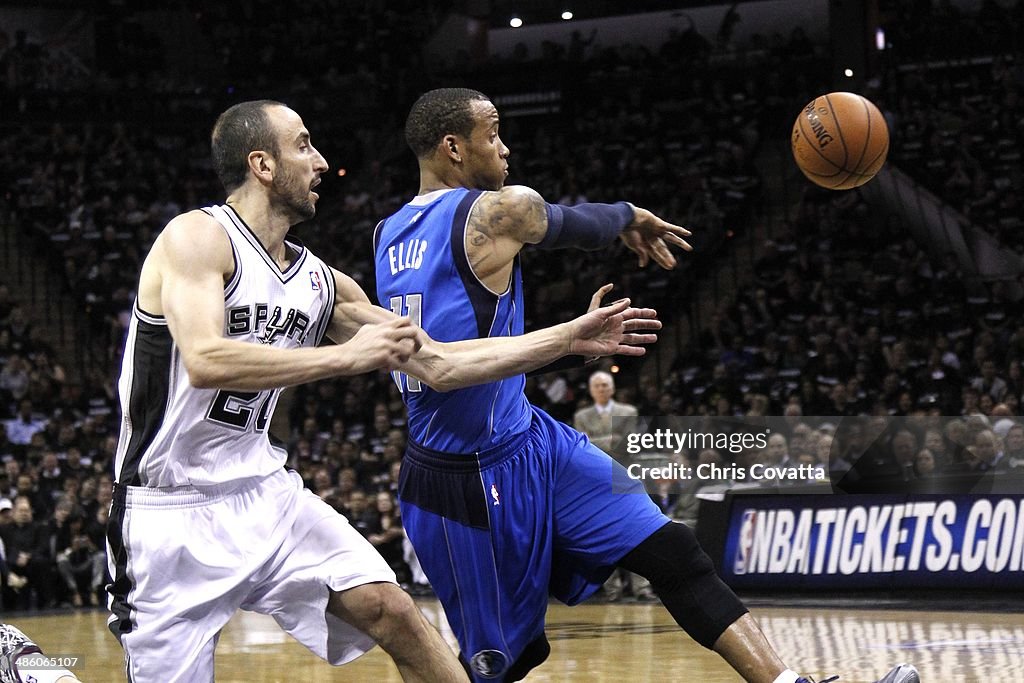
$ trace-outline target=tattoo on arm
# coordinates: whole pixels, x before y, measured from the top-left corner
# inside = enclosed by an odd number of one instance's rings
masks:
[[[470,243],[474,246],[482,246],[489,238],[485,228],[474,228],[471,223]]]
[[[546,204],[537,192],[528,188],[516,186],[484,194],[471,212],[467,229],[468,241],[475,246],[480,246],[493,239],[506,238],[522,243],[535,243],[542,240],[547,228]]]

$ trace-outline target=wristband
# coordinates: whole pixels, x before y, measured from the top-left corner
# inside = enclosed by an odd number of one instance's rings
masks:
[[[635,214],[633,205],[627,202],[620,202],[613,204],[587,203],[572,206],[546,204],[548,223],[546,235],[537,246],[543,249],[577,248],[584,250],[596,250],[611,244],[625,228],[633,222]]]

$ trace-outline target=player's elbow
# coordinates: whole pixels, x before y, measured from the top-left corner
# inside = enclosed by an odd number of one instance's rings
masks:
[[[190,386],[199,389],[209,389],[220,388],[223,378],[217,369],[217,364],[207,354],[200,351],[182,352],[182,360]]]
[[[202,389],[211,389],[219,387],[219,378],[206,364],[200,363],[190,364],[186,364],[186,369],[188,377],[189,383],[193,388]]]
[[[459,383],[460,373],[456,359],[446,344],[436,342],[424,333],[420,338],[421,346],[414,358],[414,362],[404,368],[405,372],[437,392],[447,392],[461,387]]]
[[[438,368],[431,366],[418,373],[417,379],[434,391],[444,393],[460,388],[455,376],[450,370]]]
[[[443,373],[424,381],[435,391],[443,393],[449,392],[462,387],[450,373]]]

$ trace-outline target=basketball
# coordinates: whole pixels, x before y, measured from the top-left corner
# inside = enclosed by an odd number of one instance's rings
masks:
[[[844,190],[860,186],[875,176],[885,162],[889,147],[889,133],[884,117],[874,104],[862,96],[846,92],[834,92],[816,98],[806,105],[797,118],[792,128],[791,147],[796,162],[800,169],[812,182],[827,189]]]

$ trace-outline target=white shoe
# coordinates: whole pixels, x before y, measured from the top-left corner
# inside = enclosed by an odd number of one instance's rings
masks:
[[[879,680],[877,683],[920,683],[919,671],[913,666],[908,664],[902,664],[895,667]]]
[[[40,648],[18,629],[10,625],[0,623],[0,683],[25,683],[19,674],[16,667],[17,660],[22,656],[28,654],[41,654]]]

